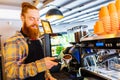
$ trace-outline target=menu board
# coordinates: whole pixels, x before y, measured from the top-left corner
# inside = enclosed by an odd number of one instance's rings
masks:
[[[42,26],[45,34],[46,33],[53,33],[50,23],[50,22],[45,20],[41,20]]]

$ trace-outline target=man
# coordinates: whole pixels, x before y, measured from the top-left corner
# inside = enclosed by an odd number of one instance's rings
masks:
[[[44,58],[43,59],[44,55],[41,44],[38,38],[39,36],[39,30],[38,26],[39,22],[39,12],[37,8],[26,2],[22,3],[21,19],[23,24],[22,25],[21,31],[16,33],[16,34],[7,40],[6,41],[4,45],[4,57],[5,67],[5,71],[7,75],[7,77],[13,80],[55,80],[55,78],[53,78],[49,72],[49,68],[50,69],[54,66],[58,65],[58,63],[54,62],[54,58],[50,57],[46,57]]]

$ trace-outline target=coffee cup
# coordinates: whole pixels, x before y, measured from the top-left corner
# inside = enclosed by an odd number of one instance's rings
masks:
[[[72,59],[72,56],[69,54],[65,54],[63,57],[63,59],[67,65]]]

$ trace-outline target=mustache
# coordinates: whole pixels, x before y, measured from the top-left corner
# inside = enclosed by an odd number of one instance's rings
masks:
[[[40,26],[37,24],[33,24],[29,26],[33,27],[31,26],[38,26],[36,27]]]

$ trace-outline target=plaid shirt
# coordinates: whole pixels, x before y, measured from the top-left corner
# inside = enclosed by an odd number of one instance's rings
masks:
[[[24,64],[24,61],[28,54],[28,46],[26,41],[28,40],[19,32],[18,31],[15,35],[7,40],[6,41],[4,45],[3,55],[4,57],[5,67],[5,71],[7,75],[7,77],[11,78],[12,79],[25,79],[27,77],[31,76],[35,76],[37,73],[47,70],[44,60],[45,59],[37,60],[37,61],[26,64]]]

